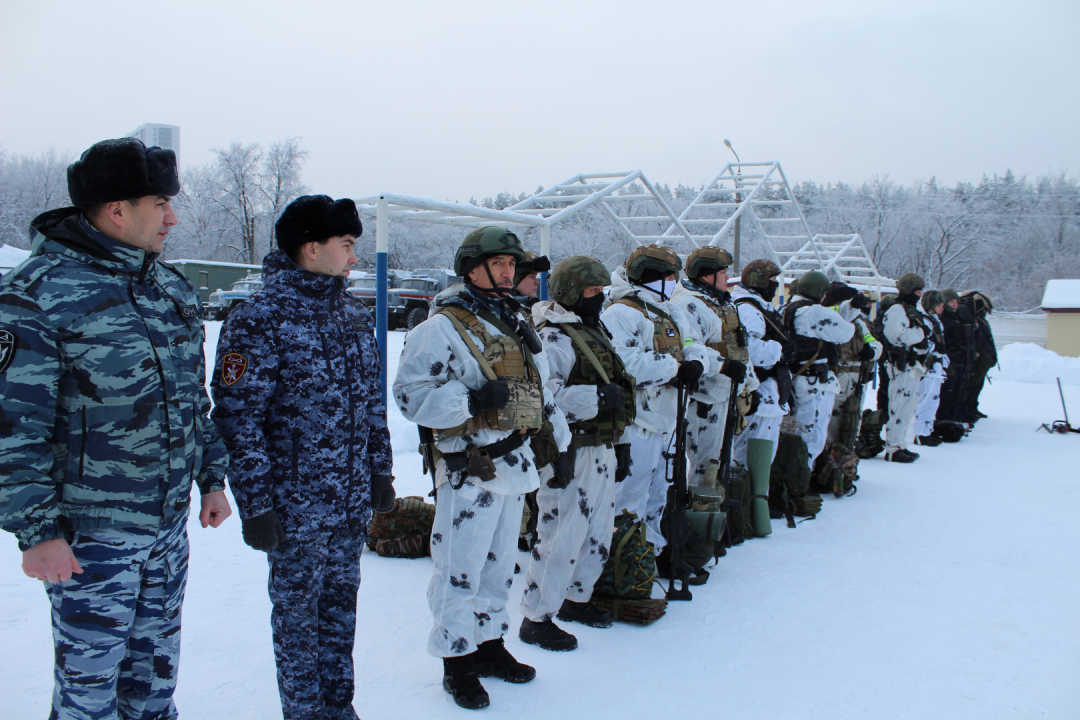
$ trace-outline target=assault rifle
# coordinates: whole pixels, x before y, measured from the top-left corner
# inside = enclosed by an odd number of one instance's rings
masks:
[[[668,548],[670,552],[670,575],[666,598],[670,600],[692,600],[692,595],[687,586],[692,567],[684,561],[684,547],[687,542],[701,542],[692,533],[686,514],[688,498],[686,463],[686,413],[688,401],[688,390],[685,383],[678,383],[676,428],[674,433],[675,441],[675,450],[670,462],[671,474],[667,497],[668,523]]]
[[[731,458],[735,426],[738,420],[737,398],[738,394],[738,384],[731,380],[731,385],[725,426],[719,462],[718,484],[724,488],[725,494],[724,507],[734,509],[740,506],[741,500],[732,496],[734,484],[731,467]],[[740,543],[745,539],[740,536],[736,539],[733,535],[733,524],[729,521],[724,528],[728,547]],[[736,468],[736,471],[741,481],[742,469]]]
[[[423,458],[423,470],[424,474],[430,474],[432,480],[433,488],[429,496],[436,497],[436,474],[435,441],[432,429],[418,424],[417,427],[420,439],[420,445],[419,449]]]

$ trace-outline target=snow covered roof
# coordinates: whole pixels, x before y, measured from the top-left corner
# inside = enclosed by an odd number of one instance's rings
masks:
[[[0,245],[0,268],[7,269],[12,269],[20,264],[30,256],[30,251],[17,248],[7,245]]]
[[[1041,308],[1048,311],[1068,309],[1080,309],[1080,279],[1052,279],[1047,281],[1046,286],[1041,304]]]

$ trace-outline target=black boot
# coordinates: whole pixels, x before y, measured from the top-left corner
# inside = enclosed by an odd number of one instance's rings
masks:
[[[564,600],[560,609],[557,614],[557,618],[565,622],[577,622],[595,628],[610,628],[615,621],[610,614],[588,603],[579,603],[568,600]]]
[[[920,446],[933,447],[940,445],[943,441],[942,439],[933,435],[929,435],[925,436],[917,436],[915,439],[915,444]]]
[[[540,622],[536,622],[524,617],[518,635],[523,642],[536,645],[547,650],[560,652],[573,650],[577,648],[577,641],[576,637],[555,625],[550,618]]]
[[[919,454],[903,449],[898,449],[898,450],[888,453],[883,457],[887,462],[911,463],[919,458]]]
[[[444,668],[443,687],[453,698],[458,706],[468,709],[479,709],[489,706],[490,702],[489,695],[483,687],[473,666],[476,652],[467,655],[443,658]]]
[[[478,677],[495,677],[511,683],[519,684],[528,682],[535,678],[535,669],[516,660],[504,646],[503,638],[482,642],[473,655],[474,659],[473,666]]]

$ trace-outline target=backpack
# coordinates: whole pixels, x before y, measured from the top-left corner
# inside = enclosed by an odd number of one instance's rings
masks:
[[[839,442],[835,442],[820,454],[816,460],[811,476],[810,489],[816,492],[832,492],[836,498],[854,495],[857,490],[855,484],[858,479],[857,469],[859,457]]]
[[[772,516],[787,518],[788,527],[795,527],[794,516],[813,519],[821,509],[822,502],[820,497],[809,493],[810,473],[806,443],[798,434],[790,434],[782,431],[779,436],[778,447],[770,472],[769,506]]]
[[[394,507],[388,513],[374,513],[369,528],[366,543],[368,547],[382,557],[420,558],[430,555],[430,541],[435,514],[435,506],[424,502],[418,495],[395,499]]]
[[[881,453],[885,448],[885,444],[881,438],[881,430],[888,417],[888,411],[864,409],[862,416],[862,420],[855,451],[859,458],[864,459],[872,458]]]
[[[663,599],[651,599],[651,593],[656,574],[654,546],[646,540],[646,527],[644,521],[639,521],[635,513],[630,513],[624,509],[615,519],[611,546],[612,550],[599,577],[594,586],[591,604],[609,613],[615,619],[643,625],[653,622],[665,613],[667,601]]]

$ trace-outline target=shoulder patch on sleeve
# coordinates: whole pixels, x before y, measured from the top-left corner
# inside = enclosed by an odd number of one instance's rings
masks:
[[[237,383],[244,375],[248,366],[248,360],[243,354],[232,352],[224,354],[221,367],[221,374],[222,382],[227,386],[231,386]]]
[[[0,374],[4,373],[10,366],[14,357],[17,343],[14,334],[9,331],[0,329]]]

